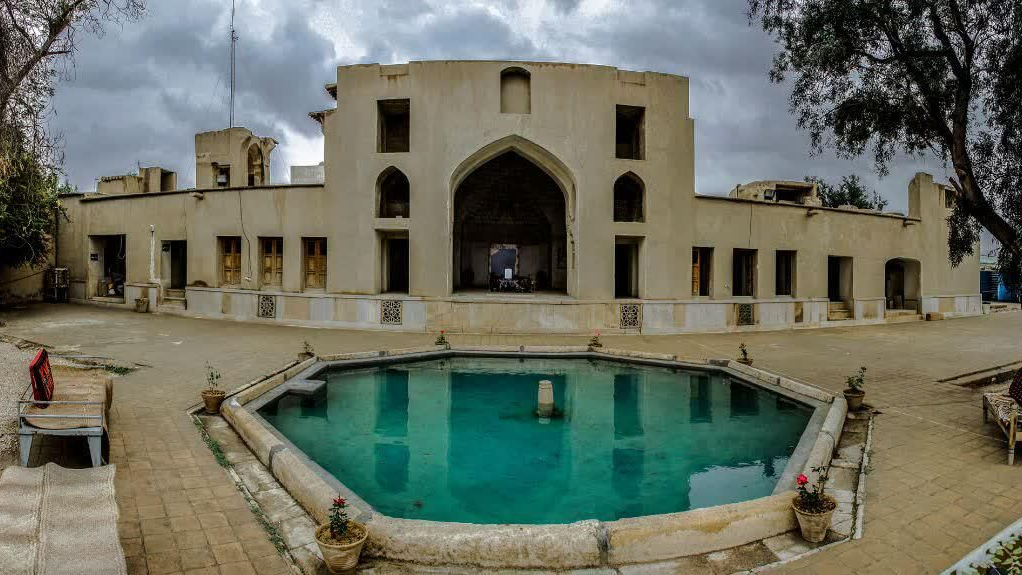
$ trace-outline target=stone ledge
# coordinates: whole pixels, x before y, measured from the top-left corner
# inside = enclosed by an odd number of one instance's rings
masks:
[[[791,508],[794,491],[786,491],[774,495],[748,501],[676,513],[625,519],[606,523],[609,541],[609,563],[613,565],[664,560],[722,550],[778,535],[797,528],[796,520]]]

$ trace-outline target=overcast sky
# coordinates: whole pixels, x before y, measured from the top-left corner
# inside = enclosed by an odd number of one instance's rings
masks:
[[[236,26],[238,32],[236,123],[280,141],[271,166],[271,180],[286,183],[290,164],[314,164],[323,160],[321,128],[307,113],[334,106],[322,87],[335,79],[335,66],[356,63],[393,63],[431,59],[493,59],[570,61],[679,74],[690,77],[691,114],[696,124],[696,192],[723,195],[738,183],[760,179],[800,179],[809,174],[835,179],[854,172],[891,201],[888,209],[905,210],[908,181],[916,171],[929,171],[943,181],[948,176],[937,161],[905,158],[894,164],[888,177],[878,179],[868,158],[848,162],[829,155],[810,157],[807,134],[798,130],[787,106],[788,86],[771,84],[767,75],[775,45],[756,24],[749,26],[743,0],[238,0]],[[82,40],[73,77],[60,83],[54,103],[52,126],[64,136],[67,177],[83,191],[93,191],[98,177],[135,171],[137,165],[160,165],[178,172],[181,188],[194,185],[194,133],[227,127],[230,0],[150,0],[146,19]]]

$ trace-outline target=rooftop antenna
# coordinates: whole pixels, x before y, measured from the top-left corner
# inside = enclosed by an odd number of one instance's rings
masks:
[[[235,88],[235,45],[238,38],[235,32],[234,24],[235,10],[235,0],[232,0],[231,24],[230,55],[230,94],[229,127],[234,128],[234,110]]]

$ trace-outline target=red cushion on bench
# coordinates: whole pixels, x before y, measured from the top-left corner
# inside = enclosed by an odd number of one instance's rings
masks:
[[[32,384],[33,398],[38,401],[51,401],[53,396],[54,384],[52,373],[48,359],[48,354],[45,349],[40,349],[30,364],[29,369]],[[41,408],[47,407],[47,404],[37,404],[35,406]]]

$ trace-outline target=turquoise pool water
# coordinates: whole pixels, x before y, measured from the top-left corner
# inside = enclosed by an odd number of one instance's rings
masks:
[[[751,499],[771,494],[810,417],[811,408],[755,386],[717,375],[585,360],[477,358],[455,358],[324,374],[328,384],[315,398],[287,394],[261,408],[259,413],[302,451],[381,512],[396,517],[475,523],[563,523],[592,518],[604,520],[681,511]],[[542,421],[535,416],[538,381],[553,381],[555,402],[563,417]]]

